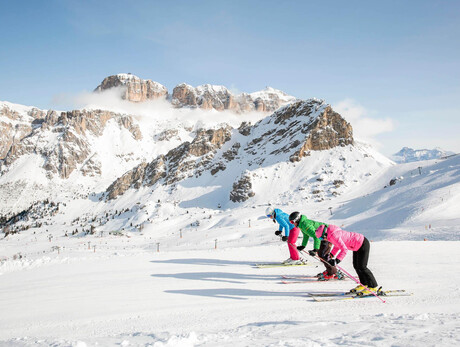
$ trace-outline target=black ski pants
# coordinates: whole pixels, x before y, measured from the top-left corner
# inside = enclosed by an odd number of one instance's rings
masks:
[[[378,286],[377,282],[374,277],[371,271],[367,267],[370,249],[370,244],[367,238],[364,238],[362,246],[358,250],[353,252],[353,266],[358,275],[360,282],[364,285],[370,288],[373,288]]]

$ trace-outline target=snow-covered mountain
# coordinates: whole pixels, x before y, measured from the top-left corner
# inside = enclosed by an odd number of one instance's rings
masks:
[[[236,223],[242,211],[249,209],[261,216],[267,204],[298,210],[336,212],[342,223],[353,223],[357,215],[362,215],[357,229],[379,225],[379,230],[407,225],[417,214],[417,208],[410,208],[406,199],[399,215],[390,223],[394,210],[384,207],[383,202],[394,198],[380,193],[395,190],[401,193],[408,176],[422,174],[418,168],[411,174],[394,170],[395,164],[369,146],[354,140],[351,125],[321,99],[295,100],[266,116],[263,112],[255,123],[249,122],[246,114],[187,108],[177,108],[163,100],[153,101],[148,108],[133,108],[131,113],[102,110],[96,108],[68,111],[44,110],[2,102],[0,112],[3,157],[0,161],[0,221],[12,232],[33,228],[37,230],[55,230],[59,234],[92,230],[136,232],[153,224],[172,220],[178,228],[198,222],[206,226],[199,214],[222,214],[219,225]],[[352,201],[375,193],[377,198],[371,203],[353,205]],[[416,204],[425,204],[427,197],[422,194]],[[447,184],[454,191],[457,183],[453,180]],[[399,206],[397,198],[391,206]],[[385,181],[375,180],[384,175]],[[449,175],[455,176],[455,171],[450,170]]]
[[[311,155],[311,151],[329,149],[353,144],[352,127],[328,105],[321,101],[312,99],[293,103],[280,109],[272,115],[254,125],[244,124],[238,129],[233,129],[226,124],[218,128],[198,131],[195,138],[191,143],[187,142],[159,157],[150,163],[143,163],[112,184],[108,191],[108,198],[112,199],[122,194],[130,187],[153,186],[159,187],[170,186],[176,187],[176,183],[185,180],[192,182],[201,175],[200,181],[207,180],[220,189],[214,189],[214,195],[220,190],[223,195],[218,202],[222,205],[227,205],[228,199],[224,198],[226,192],[232,202],[244,202],[257,193],[252,190],[252,181],[256,182],[262,171],[274,165],[301,161],[303,157]],[[241,180],[245,181],[245,189],[241,189]],[[203,183],[189,183],[196,187]],[[233,186],[229,186],[228,182],[233,182]]]
[[[183,110],[171,107],[165,114],[164,104],[158,111],[159,115],[135,115],[95,109],[58,112],[52,110],[44,111],[3,102],[0,117],[5,125],[3,133],[10,134],[13,120],[21,123],[24,130],[21,136],[11,137],[3,150],[5,154],[1,162],[0,193],[0,212],[7,219],[22,211],[28,211],[40,201],[46,200],[67,205],[78,198],[88,202],[95,219],[116,209],[129,209],[138,203],[145,207],[157,200],[174,205],[176,213],[192,208],[235,208],[242,204],[252,206],[292,199],[290,191],[298,191],[296,199],[316,201],[331,200],[365,181],[382,168],[392,165],[390,161],[364,146],[354,143],[351,126],[324,101],[311,99],[304,101],[296,101],[263,118],[255,124],[243,122],[237,127],[221,122],[203,128],[203,123],[184,116]],[[154,204],[140,215],[148,217],[158,215]],[[211,109],[200,116],[215,118]],[[146,222],[141,217],[135,225]],[[73,217],[71,212],[67,224]],[[117,226],[105,225],[109,229]]]
[[[392,155],[391,159],[398,163],[404,163],[434,159],[448,156],[454,154],[454,152],[446,151],[440,148],[436,148],[431,150],[427,149],[421,149],[417,150],[407,147],[403,147],[400,151]]]

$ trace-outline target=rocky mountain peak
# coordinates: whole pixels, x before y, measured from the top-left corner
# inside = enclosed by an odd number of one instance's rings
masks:
[[[166,87],[156,82],[149,80],[144,80],[134,75],[124,73],[107,77],[102,82],[94,91],[101,91],[118,87],[123,87],[121,97],[126,100],[136,102],[141,102],[153,99],[162,98],[167,98],[175,108],[187,107],[221,111],[228,110],[239,113],[255,111],[266,112],[273,112],[281,106],[286,104],[295,100],[295,97],[289,95],[281,91],[271,87],[267,87],[263,90],[257,92],[236,94],[232,93],[226,86],[206,84],[195,87],[185,83],[178,84],[173,90],[172,95],[169,95]]]
[[[393,154],[392,158],[395,162],[399,163],[403,163],[435,159],[455,154],[454,152],[446,151],[440,148],[428,149],[415,149],[407,147],[403,147],[399,152]]]
[[[95,90],[96,91],[101,91],[116,87],[124,87],[122,93],[121,97],[126,100],[134,102],[141,102],[149,100],[167,97],[168,93],[167,88],[159,83],[151,80],[144,80],[134,75],[122,73],[122,74],[113,75],[105,78]]]
[[[176,107],[196,107],[206,109],[214,109],[219,111],[230,110],[239,113],[254,111],[269,112],[273,112],[281,106],[296,99],[281,91],[268,87],[265,90],[249,94],[243,93],[235,95],[224,86],[205,84],[195,88],[187,84],[183,83],[174,88],[172,98],[172,104]]]
[[[267,154],[271,156],[283,153],[289,154],[289,161],[298,161],[303,157],[307,155],[310,150],[324,150],[339,146],[344,146],[349,144],[353,144],[353,133],[351,125],[347,122],[327,104],[323,103],[325,101],[314,99],[296,101],[281,108],[272,115],[256,124],[251,132],[253,138],[248,144],[247,149],[250,153],[257,154],[264,153],[265,155],[256,159],[256,163],[262,164],[267,158]]]

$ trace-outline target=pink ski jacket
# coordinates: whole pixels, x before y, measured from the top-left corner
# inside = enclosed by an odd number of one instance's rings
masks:
[[[330,224],[327,229],[327,241],[332,243],[334,247],[331,252],[331,254],[341,261],[346,255],[348,250],[355,251],[359,250],[363,243],[364,239],[364,235],[358,233],[350,232],[341,229],[340,227]],[[338,256],[335,255],[340,251]]]

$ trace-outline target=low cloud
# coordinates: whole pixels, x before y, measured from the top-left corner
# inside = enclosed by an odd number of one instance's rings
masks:
[[[363,140],[377,146],[381,144],[374,138],[378,135],[386,132],[390,132],[394,130],[394,122],[392,119],[388,118],[381,119],[368,117],[369,111],[354,100],[350,99],[346,99],[333,106],[333,109],[340,114],[352,125],[354,133],[354,137],[360,140]]]
[[[139,117],[146,121],[171,122],[179,121],[195,127],[212,127],[223,123],[227,123],[233,127],[238,127],[244,120],[253,124],[269,114],[261,112],[252,112],[240,114],[230,111],[205,110],[197,108],[174,108],[169,101],[163,99],[159,99],[136,103],[121,99],[124,87],[110,88],[110,89],[100,92],[83,92],[76,95],[69,95],[61,94],[54,97],[53,102],[56,107],[63,107],[66,109],[100,109]]]

